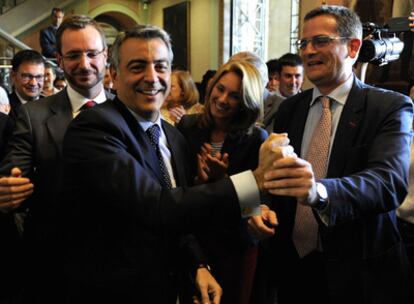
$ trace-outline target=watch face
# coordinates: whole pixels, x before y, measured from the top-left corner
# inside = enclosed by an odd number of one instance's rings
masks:
[[[328,198],[328,196],[326,188],[322,183],[317,183],[317,192],[320,200],[327,200]]]

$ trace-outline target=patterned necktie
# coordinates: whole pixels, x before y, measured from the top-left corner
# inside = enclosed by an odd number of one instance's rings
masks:
[[[172,187],[171,181],[167,168],[163,159],[162,156],[159,145],[159,139],[161,134],[160,129],[158,125],[154,124],[154,125],[147,129],[146,133],[150,140],[151,144],[155,150],[157,156],[160,169],[162,177],[162,182],[164,187],[171,189]]]
[[[306,159],[311,163],[316,181],[326,176],[331,135],[332,119],[330,108],[330,99],[323,95],[320,99],[323,108],[320,119],[313,133],[308,149]],[[318,224],[312,212],[312,208],[298,203],[296,212],[294,228],[292,238],[298,253],[301,258],[305,256],[317,248],[318,242]]]
[[[92,100],[87,101],[85,104],[84,103],[80,109],[80,111],[81,111],[94,107],[96,104],[96,102]]]

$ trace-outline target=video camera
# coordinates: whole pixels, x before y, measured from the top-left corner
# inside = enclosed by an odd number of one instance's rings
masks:
[[[400,55],[404,47],[404,43],[396,35],[402,32],[409,32],[410,30],[408,17],[399,17],[390,19],[387,24],[381,27],[377,24],[368,22],[363,24],[364,35],[373,37],[368,39],[364,39],[362,43],[361,49],[359,54],[358,61],[371,63],[380,66],[385,65],[392,61],[398,60]]]

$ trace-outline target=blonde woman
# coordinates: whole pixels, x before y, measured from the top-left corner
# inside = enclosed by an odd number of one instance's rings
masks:
[[[194,175],[199,183],[212,182],[225,176],[256,168],[261,143],[267,138],[267,132],[255,125],[262,112],[262,104],[263,84],[259,73],[255,67],[248,62],[235,60],[223,65],[209,83],[206,94],[205,110],[202,114],[190,115],[185,115],[177,126],[189,143],[191,152],[194,157],[193,161]],[[205,256],[206,261],[211,267],[211,271],[223,290],[222,303],[240,304],[249,302],[257,253],[256,243],[249,236],[243,223],[237,230],[229,226],[228,229],[217,229],[213,222],[211,226],[195,235],[200,247]]]

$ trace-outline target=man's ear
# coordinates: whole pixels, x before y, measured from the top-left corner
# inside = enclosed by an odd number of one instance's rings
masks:
[[[111,78],[114,84],[117,82],[118,78],[117,79],[118,75],[118,74],[115,67],[112,66],[114,65],[110,65],[110,72]]]
[[[358,56],[360,48],[362,44],[362,41],[359,39],[355,38],[351,38],[349,42],[348,43],[348,54],[350,58],[354,59]]]

